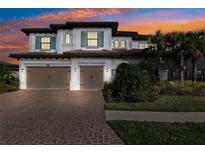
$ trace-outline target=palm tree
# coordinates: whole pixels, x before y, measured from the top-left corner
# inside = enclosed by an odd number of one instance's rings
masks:
[[[184,32],[171,32],[166,34],[166,46],[168,50],[173,52],[173,57],[175,58],[179,71],[179,79],[182,83],[184,81],[185,67],[185,61],[188,57],[188,55],[187,48],[188,50],[187,40],[186,36]]]
[[[157,65],[158,69],[158,79],[161,77],[159,76],[161,72],[161,64],[163,56],[163,54],[165,50],[165,39],[164,34],[160,33],[162,32],[158,30],[157,32],[156,30],[155,36],[154,34],[151,38],[151,43],[152,45],[155,44],[153,45],[155,46],[151,46],[151,49],[155,51],[157,54],[157,56],[155,64]]]
[[[196,47],[194,51],[193,49],[192,56],[192,77],[193,81],[196,81],[196,76],[197,68],[196,63],[198,59],[204,56],[205,56],[205,31],[203,30],[195,34],[196,35],[195,39],[196,37]]]
[[[197,67],[196,63],[198,59],[202,57],[204,54],[205,56],[205,31],[203,30],[199,31],[189,32],[188,31],[186,35],[187,41],[187,49],[190,59],[191,57],[192,67],[192,80],[195,81],[196,81],[196,77]]]

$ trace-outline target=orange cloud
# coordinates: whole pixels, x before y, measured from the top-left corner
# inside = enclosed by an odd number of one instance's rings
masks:
[[[55,21],[55,23],[58,22],[60,22],[68,20],[82,20],[95,17],[102,16],[112,15],[119,14],[125,11],[130,10],[128,9],[111,8],[109,9],[75,9],[63,11],[60,11],[56,13],[48,13],[44,15],[40,16],[39,16],[33,19],[39,22],[45,22],[43,21],[49,22],[47,21],[51,22]]]
[[[185,21],[159,21],[153,22],[155,21],[147,22],[131,22],[123,24],[122,23],[119,27],[120,30],[125,30],[136,31],[140,33],[148,34],[152,34],[158,30],[160,30],[163,32],[180,31],[185,31],[196,30],[205,28],[205,18],[201,18],[203,19],[196,19]]]

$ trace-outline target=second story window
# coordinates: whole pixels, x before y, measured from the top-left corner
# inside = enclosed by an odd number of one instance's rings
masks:
[[[51,42],[50,37],[41,37],[41,49],[50,49],[51,47]]]
[[[115,40],[114,43],[114,48],[125,48],[126,46],[126,42],[124,40],[120,41],[119,40]]]
[[[121,49],[122,48],[125,48],[126,46],[126,44],[124,40],[122,40],[120,44]]]
[[[65,42],[66,44],[70,44],[70,34],[66,34],[65,37]]]
[[[98,35],[97,34],[99,33],[95,32],[88,32],[87,35],[87,43],[88,47],[97,47],[98,45]]]
[[[150,46],[146,43],[140,43],[139,45],[139,49],[144,49],[149,47]]]
[[[36,36],[36,41],[35,39],[36,44],[35,45],[36,49],[43,50],[47,50],[56,49],[56,37],[54,36]]]
[[[114,42],[114,48],[119,48],[120,47],[119,42],[120,41],[116,40]]]
[[[97,48],[104,47],[104,33],[103,31],[91,32],[85,31],[81,31],[81,47],[89,48],[90,47]]]

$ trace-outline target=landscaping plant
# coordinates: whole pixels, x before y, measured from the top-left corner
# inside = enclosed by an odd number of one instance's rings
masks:
[[[151,81],[146,70],[142,69],[139,65],[135,64],[128,64],[124,63],[119,65],[116,71],[114,78],[111,82],[105,84],[104,86],[103,93],[105,97],[108,101],[112,100],[117,100],[121,102],[130,102],[145,101],[151,98]]]
[[[1,65],[0,68],[0,91],[14,91],[19,89],[19,80],[18,78],[13,76],[11,72],[11,70],[10,72],[7,66],[5,66]]]
[[[167,94],[184,95],[198,95],[205,96],[205,82],[193,81],[187,80],[182,83],[179,81],[166,81],[162,82],[162,81],[158,83],[158,85],[160,88],[160,93]]]

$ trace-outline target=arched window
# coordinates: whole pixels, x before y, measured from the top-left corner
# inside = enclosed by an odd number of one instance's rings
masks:
[[[126,46],[126,44],[124,40],[122,40],[120,44],[121,49],[122,48],[125,48]]]
[[[68,32],[65,36],[65,42],[66,44],[70,44],[70,34]]]
[[[114,48],[119,48],[120,46],[119,47],[119,42],[120,41],[116,40],[114,42]]]

